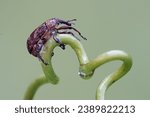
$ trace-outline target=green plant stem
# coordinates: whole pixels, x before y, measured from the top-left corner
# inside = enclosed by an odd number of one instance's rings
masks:
[[[33,82],[31,83],[26,92],[24,98],[26,100],[32,100],[34,98],[35,94],[39,87],[43,85],[44,84],[48,83],[48,80],[44,77],[46,76],[42,76],[38,78]]]
[[[53,84],[57,84],[59,80],[58,76],[56,74],[53,69],[51,61],[52,57],[53,49],[57,46],[59,45],[52,39],[50,39],[45,45],[41,54],[42,58],[49,64],[47,65],[46,65],[41,62],[42,67],[43,71],[44,72],[47,79]],[[58,37],[62,42],[63,43],[67,45],[70,45],[75,52],[78,58],[80,65],[81,66],[89,62],[88,58],[84,49],[80,42],[80,41],[77,40],[77,39],[70,35],[64,34],[60,34],[62,35],[58,35]]]
[[[123,63],[119,69],[118,69],[114,72],[105,78],[104,79],[99,85],[96,92],[96,99],[99,100],[99,99],[101,100],[105,99],[105,93],[106,91],[113,83],[121,78],[129,71],[132,65],[132,60],[130,56],[126,53],[122,51],[118,50],[111,50],[111,51],[103,53],[103,54],[92,60],[88,63],[83,66],[80,67],[80,72],[86,76],[87,75],[91,72],[93,71],[94,72],[96,68],[100,67],[102,65],[111,61],[119,60],[123,62]],[[85,77],[84,77],[84,79],[88,79]]]
[[[122,61],[123,63],[119,69],[118,69],[114,72],[105,78],[99,85],[96,92],[96,99],[101,99],[101,100],[105,99],[105,93],[106,91],[113,83],[121,78],[129,71],[132,65],[132,60],[130,56],[126,53],[122,51],[118,50],[114,50],[107,52],[99,56],[84,66],[84,71],[81,72],[93,71],[97,68],[106,63],[111,61],[118,60]]]
[[[84,79],[89,79],[94,73],[95,69],[106,63],[111,61],[118,60],[122,61],[123,63],[120,68],[105,78],[99,85],[96,92],[96,99],[104,99],[106,90],[116,81],[126,74],[130,69],[132,65],[132,60],[130,56],[126,53],[122,51],[118,50],[113,50],[105,53],[90,61],[89,60],[83,47],[80,42],[77,39],[70,35],[64,34],[60,34],[62,35],[58,35],[58,37],[61,41],[63,43],[67,45],[70,45],[75,52],[79,61],[79,66],[80,64],[79,71],[79,75]],[[59,80],[58,76],[56,74],[53,69],[51,60],[52,58],[53,49],[58,45],[53,39],[49,39],[49,40],[45,45],[42,51],[41,50],[41,55],[44,60],[44,61],[48,63],[48,65],[46,65],[41,62],[41,64],[43,71],[45,75],[44,77],[41,77],[33,82],[29,87],[25,95],[25,99],[33,99],[34,96],[38,88],[42,85],[46,83],[57,84]]]
[[[41,62],[41,64],[43,71],[45,75],[44,77],[41,77],[35,80],[28,88],[25,94],[24,100],[25,99],[33,99],[34,96],[36,92],[39,87],[46,83],[57,84],[59,80],[58,76],[56,74],[53,69],[51,61],[52,57],[53,49],[57,46],[59,45],[52,39],[50,39],[45,45],[41,53],[41,55],[44,60],[44,61],[48,63],[48,65],[46,65]],[[62,35],[58,35],[58,39],[59,37],[63,43],[67,45],[70,45],[75,52],[77,56],[80,63],[80,65],[88,63],[89,61],[85,51],[83,47],[79,41],[73,37],[69,35],[65,35],[61,34]]]

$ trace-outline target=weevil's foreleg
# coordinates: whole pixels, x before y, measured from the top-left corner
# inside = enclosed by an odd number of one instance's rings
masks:
[[[66,21],[59,19],[57,19],[60,24],[64,24],[70,26],[75,23],[71,22],[73,21],[76,21],[76,19],[74,19]]]
[[[69,26],[62,26],[56,29],[59,31],[60,30],[71,29],[75,31],[85,40],[88,40],[83,36],[82,35],[76,28]]]
[[[77,19],[74,19],[66,21],[71,24],[72,25],[73,24],[74,25],[76,24],[72,21],[77,21]]]
[[[67,22],[77,21],[77,19],[70,19],[72,20],[67,20]]]
[[[59,31],[56,33],[61,34],[70,34],[74,37],[80,41],[80,39],[73,33],[69,31],[65,31],[59,32]]]
[[[60,40],[61,39],[58,39],[56,35],[53,35],[53,39],[57,42],[55,43],[59,43],[59,45],[64,51],[65,47],[65,43],[64,45]]]

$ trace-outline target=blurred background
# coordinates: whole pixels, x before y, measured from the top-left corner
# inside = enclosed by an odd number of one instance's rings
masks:
[[[43,74],[39,61],[28,53],[26,46],[27,39],[32,31],[46,20],[55,17],[66,20],[75,18],[77,19],[75,27],[89,40],[85,41],[81,41],[90,59],[92,59],[104,52],[115,49],[119,50],[123,50],[131,55],[133,59],[133,66],[129,73],[128,73],[121,79],[112,85],[108,90],[106,94],[106,100],[118,100],[129,99],[133,100],[150,99],[150,95],[149,91],[150,87],[149,69],[150,51],[150,1],[148,0],[85,0],[39,0],[41,1],[33,0],[0,0],[0,99],[23,99],[24,94],[29,84],[37,78],[38,76]],[[77,58],[73,50],[68,45],[65,51],[64,51],[58,47],[55,50],[55,55],[52,62],[56,73],[60,77],[60,81],[58,85],[47,84],[41,87],[35,95],[35,99],[95,99],[95,95],[96,89],[100,81],[106,77],[109,74],[117,69],[122,63],[115,61],[104,65],[95,71],[93,78],[89,80],[83,80],[77,75],[79,66]]]

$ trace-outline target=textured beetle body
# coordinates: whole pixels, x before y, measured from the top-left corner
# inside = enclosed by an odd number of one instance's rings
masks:
[[[36,57],[37,57],[45,64],[47,64],[42,58],[40,55],[40,52],[45,43],[51,38],[53,38],[58,44],[59,42],[59,46],[63,49],[65,49],[65,45],[57,38],[57,34],[70,34],[78,39],[73,32],[69,31],[72,30],[74,30],[76,32],[84,39],[85,39],[87,38],[83,37],[79,31],[73,27],[72,26],[72,21],[76,21],[76,19],[66,21],[56,18],[51,18],[53,19],[49,19],[42,24],[38,27],[32,32],[27,40],[27,48],[30,54],[31,54]]]

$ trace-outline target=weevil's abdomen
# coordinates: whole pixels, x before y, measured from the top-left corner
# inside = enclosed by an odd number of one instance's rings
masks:
[[[31,54],[36,57],[38,56],[40,51],[42,47],[47,41],[51,36],[50,32],[47,27],[45,23],[44,23],[37,28],[31,33],[29,38],[27,40],[27,48],[30,54]]]
[[[27,41],[27,48],[29,53],[36,57],[37,56],[35,51],[36,47],[36,43],[38,42],[35,42],[30,36]]]

